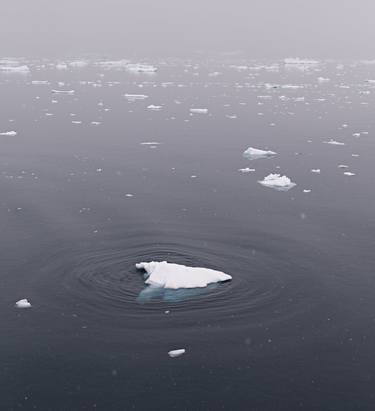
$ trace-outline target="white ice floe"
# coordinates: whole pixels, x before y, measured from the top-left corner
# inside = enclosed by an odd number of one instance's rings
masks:
[[[311,169],[312,174],[313,173],[320,174],[321,170],[319,169]]]
[[[88,64],[88,62],[84,60],[74,60],[76,61],[71,61],[69,64],[70,67],[75,68],[82,68],[87,66]]]
[[[337,166],[339,167],[337,168],[341,168],[344,169],[348,168],[348,165],[341,164]]]
[[[253,172],[256,170],[252,168],[248,168],[249,167],[245,168],[241,168],[237,170],[241,172],[242,173],[246,173]]]
[[[148,96],[147,95],[139,94],[125,94],[124,97],[129,101],[143,100],[148,98]]]
[[[30,72],[30,70],[28,66],[27,65],[17,66],[4,66],[0,65],[0,71],[6,72],[9,73],[22,73],[26,74]]]
[[[31,83],[31,84],[36,85],[48,85],[49,83],[48,81],[44,80],[33,80]]]
[[[319,61],[311,59],[304,58],[300,58],[296,57],[297,58],[286,58],[284,59],[284,63],[287,65],[315,65],[319,64]]]
[[[129,63],[129,61],[124,59],[120,60],[110,61],[105,61],[97,62],[96,64],[101,67],[108,69],[126,68],[126,67]]]
[[[151,104],[152,105],[147,106],[147,109],[154,111],[160,111],[162,108],[162,106],[155,105]]]
[[[258,181],[261,184],[266,187],[274,188],[275,189],[281,191],[286,191],[296,186],[296,183],[292,182],[286,175],[282,176],[279,174],[270,174],[267,176],[262,180]]]
[[[209,284],[231,280],[231,276],[222,272],[211,269],[196,267],[190,267],[183,265],[176,264],[165,261],[159,262],[151,261],[153,262],[142,262],[136,265],[136,269],[143,269],[147,272],[146,284],[153,286],[171,289],[192,288],[200,288],[205,287]]]
[[[127,70],[134,72],[139,72],[152,73],[157,71],[158,70],[156,66],[145,64],[127,64],[126,67]]]
[[[331,80],[329,78],[319,77],[318,77],[317,81],[321,83],[328,82]]]
[[[75,92],[75,90],[62,90],[52,89],[52,93],[56,94],[60,94],[73,95]]]
[[[16,307],[19,308],[31,308],[31,303],[26,299],[22,299],[18,301],[15,304]]]
[[[353,176],[356,174],[352,172],[344,172],[343,174],[347,176]]]
[[[5,132],[1,132],[0,135],[5,136],[16,136],[17,134],[17,132],[15,131],[9,131]]]
[[[311,191],[311,189],[304,189],[303,192],[306,193],[310,193]]]
[[[258,149],[251,147],[250,147],[243,152],[243,156],[252,160],[263,158],[267,158],[275,156],[277,153],[273,151],[268,150],[264,150]]]
[[[346,144],[342,142],[341,142],[331,139],[328,141],[324,141],[324,143],[334,145],[338,145],[342,146]]]
[[[208,109],[206,108],[191,108],[190,111],[191,113],[198,114],[206,114],[208,113]]]
[[[172,358],[178,357],[184,354],[187,351],[184,349],[175,349],[177,350],[172,350],[168,352],[168,355]]]
[[[159,145],[162,143],[158,142],[143,142],[139,144],[142,144],[140,145],[151,146]]]

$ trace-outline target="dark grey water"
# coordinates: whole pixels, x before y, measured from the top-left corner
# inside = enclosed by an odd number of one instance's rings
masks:
[[[175,409],[180,410],[374,410],[375,278],[374,164],[375,144],[374,92],[375,64],[324,62],[304,69],[267,62],[190,61],[154,61],[159,69],[156,74],[131,73],[123,69],[105,69],[91,61],[86,67],[57,70],[54,62],[27,61],[30,74],[0,72],[0,133],[15,130],[16,136],[0,135],[0,295],[2,335],[0,341],[0,409],[77,410]],[[178,290],[149,295],[135,262],[160,260],[221,270],[233,276],[233,281],[198,291]],[[286,175],[298,185],[285,193],[264,187],[257,182],[275,171]],[[248,146],[276,151],[277,157],[251,161],[241,155]],[[21,310],[13,306],[20,298],[28,298],[33,308]],[[169,359],[168,350],[186,348],[186,355]],[[125,94],[146,94],[148,99],[129,102]],[[72,95],[53,94],[51,89],[76,90]],[[190,114],[190,108],[208,108],[208,114]],[[159,112],[147,109],[150,104],[163,106]],[[332,139],[346,144],[341,146],[323,143]],[[237,170],[248,167],[256,170],[245,174]],[[49,84],[31,84],[38,79]]]

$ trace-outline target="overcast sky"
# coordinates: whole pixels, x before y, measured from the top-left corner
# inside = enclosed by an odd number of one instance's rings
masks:
[[[216,52],[244,50],[248,56],[259,57],[309,56],[314,57],[363,58],[375,58],[375,0],[0,0],[0,55],[51,56],[76,55],[84,53],[94,53],[117,56],[137,55],[142,56],[188,56],[195,51]]]

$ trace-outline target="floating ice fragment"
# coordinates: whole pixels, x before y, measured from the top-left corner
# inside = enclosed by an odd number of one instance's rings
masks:
[[[143,100],[148,98],[148,96],[147,95],[137,94],[125,94],[124,97],[129,101]]]
[[[162,108],[162,106],[154,105],[151,105],[147,106],[147,109],[154,111],[160,111]]]
[[[19,308],[31,308],[31,303],[26,299],[22,299],[18,301],[15,304],[16,307]]]
[[[161,143],[157,142],[156,142],[143,142],[139,144],[144,145],[148,146],[147,145],[153,146],[162,144]]]
[[[71,67],[76,68],[82,68],[87,66],[88,64],[88,62],[83,60],[76,60],[69,63],[70,68]]]
[[[329,78],[319,77],[318,77],[317,81],[321,83],[325,82],[329,82],[330,80]]]
[[[352,172],[344,172],[343,174],[347,176],[353,176],[356,174]]]
[[[126,67],[127,70],[135,72],[141,72],[152,73],[157,71],[158,70],[157,67],[151,65],[143,64],[127,64]]]
[[[17,66],[4,66],[0,65],[0,71],[6,72],[9,73],[22,73],[26,74],[30,72],[30,70],[28,66],[27,65]]]
[[[49,83],[48,81],[44,80],[33,80],[31,83],[31,84],[36,85],[48,85]]]
[[[191,108],[190,111],[191,113],[200,114],[206,114],[208,113],[208,109],[206,108]]]
[[[303,192],[306,193],[310,193],[311,191],[311,189],[304,189]]]
[[[321,170],[319,169],[311,169],[311,172],[314,173],[320,174]]]
[[[348,166],[343,164],[338,165],[338,168],[342,168],[343,169],[348,168]]]
[[[345,143],[333,140],[333,139],[328,140],[330,141],[324,141],[324,143],[334,145],[338,145],[342,146],[346,144]]]
[[[273,188],[280,191],[286,191],[296,186],[296,183],[292,182],[287,176],[280,176],[280,174],[270,174],[267,176],[262,180],[258,181],[261,184],[266,187],[268,187]]]
[[[295,57],[297,58],[286,58],[284,59],[284,63],[287,65],[315,65],[319,64],[319,61],[311,59],[301,58]]]
[[[273,151],[267,150],[269,151],[265,150],[258,149],[251,147],[250,147],[244,151],[243,156],[251,160],[253,160],[263,158],[269,158],[275,156],[277,153]]]
[[[178,357],[184,354],[187,351],[184,349],[175,349],[177,350],[172,350],[168,352],[168,355],[172,358]]]
[[[136,269],[144,269],[147,274],[146,284],[153,286],[171,289],[190,288],[200,288],[205,287],[209,284],[231,280],[231,276],[222,272],[211,269],[196,267],[190,267],[183,265],[176,264],[165,261],[159,262],[151,261],[153,262],[142,262],[136,265]]]
[[[246,173],[253,172],[256,170],[251,168],[250,168],[246,167],[248,168],[241,168],[237,170],[241,172],[242,173]]]
[[[9,131],[5,132],[1,132],[0,135],[5,136],[16,136],[17,134],[17,132],[15,131]]]
[[[53,88],[52,93],[59,94],[63,94],[72,95],[76,92],[73,90],[58,90],[54,89]]]

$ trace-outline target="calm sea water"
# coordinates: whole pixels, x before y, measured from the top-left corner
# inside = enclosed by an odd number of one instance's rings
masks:
[[[0,135],[0,312],[1,320],[0,359],[1,409],[74,410],[154,410],[161,409],[192,410],[374,410],[375,297],[375,221],[374,217],[375,87],[375,64],[324,62],[303,68],[270,62],[208,60],[195,62],[164,60],[152,62],[160,69],[154,74],[128,72],[123,68],[103,68],[91,60],[87,66],[57,70],[53,61],[26,61],[31,73],[0,73],[0,132],[17,131],[17,136]],[[218,269],[232,275],[233,281],[199,290],[181,290],[148,295],[142,274],[134,268],[136,262],[155,260]],[[257,182],[272,172],[288,175],[297,185],[286,193],[264,187]],[[278,155],[270,159],[250,160],[241,155],[248,146],[276,151]],[[21,310],[14,307],[16,300],[28,298],[33,308]],[[168,350],[186,348],[185,356],[169,359]],[[148,95],[144,100],[128,101],[124,94]],[[190,114],[190,108],[208,108],[208,114]],[[76,91],[66,95],[52,93],[52,89]],[[242,174],[238,169],[248,167],[256,170]],[[326,144],[331,138],[346,145]],[[150,105],[163,106],[158,111],[146,108]]]

